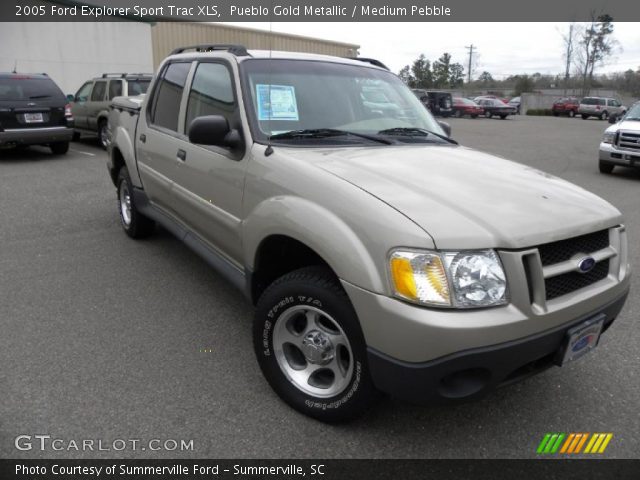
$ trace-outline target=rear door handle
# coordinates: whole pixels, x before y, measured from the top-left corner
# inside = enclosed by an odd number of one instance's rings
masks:
[[[145,134],[141,134],[139,138],[142,143],[146,143],[146,136]]]
[[[186,161],[186,151],[181,149],[179,149],[177,153],[177,158],[182,161]]]

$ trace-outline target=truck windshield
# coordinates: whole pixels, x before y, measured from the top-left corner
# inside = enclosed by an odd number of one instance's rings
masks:
[[[371,67],[318,61],[267,59],[248,59],[240,64],[245,85],[247,111],[255,138],[265,143],[271,136],[275,143],[365,143],[383,145],[390,142],[375,142],[376,138],[393,138],[393,143],[411,143],[424,142],[447,143],[441,137],[446,135],[425,107],[399,78],[390,72]],[[339,131],[350,132],[343,137],[338,135]]]

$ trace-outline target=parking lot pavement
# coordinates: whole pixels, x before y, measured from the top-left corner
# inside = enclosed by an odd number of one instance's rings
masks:
[[[605,456],[637,458],[640,423],[637,409],[640,396],[640,332],[637,321],[640,304],[638,277],[634,277],[631,295],[622,314],[594,352],[579,361],[500,390],[478,403],[435,408],[417,407],[386,398],[364,418],[349,425],[328,426],[302,416],[283,404],[264,381],[252,353],[250,328],[252,309],[239,294],[186,247],[162,230],[146,241],[134,242],[121,232],[116,212],[114,191],[105,168],[105,154],[89,141],[74,144],[67,156],[53,157],[43,148],[17,153],[0,152],[0,340],[0,457],[196,458],[271,457],[358,457],[365,458],[534,457],[537,445],[546,432],[614,432]],[[597,145],[605,122],[560,118],[517,117],[506,120],[450,119],[454,137],[466,145],[508,157],[575,182],[611,201],[626,214],[632,262],[638,266],[640,229],[640,173],[619,169],[611,177],[597,173]],[[193,451],[17,451],[14,447],[15,436],[45,434],[66,440],[101,439],[109,447],[114,439],[194,439]]]

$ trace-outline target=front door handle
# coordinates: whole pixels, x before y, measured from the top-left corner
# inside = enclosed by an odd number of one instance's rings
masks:
[[[141,134],[139,138],[142,143],[146,143],[146,136],[145,134]]]
[[[181,149],[179,149],[177,153],[177,158],[182,161],[186,161],[186,151]]]

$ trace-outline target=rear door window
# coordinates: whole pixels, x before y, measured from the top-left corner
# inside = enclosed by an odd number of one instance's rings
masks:
[[[134,96],[146,93],[150,84],[150,80],[144,79],[140,79],[136,80],[128,80],[128,95]]]
[[[96,81],[91,96],[91,101],[103,101],[105,96],[106,88],[106,81]]]
[[[157,88],[153,102],[153,106],[151,114],[151,123],[157,126],[162,127],[177,132],[180,108],[181,101],[187,77],[191,67],[191,63],[172,63],[166,68]]]
[[[122,95],[123,88],[122,81],[120,80],[111,80],[109,84],[109,94],[108,99],[111,100],[116,97]]]

